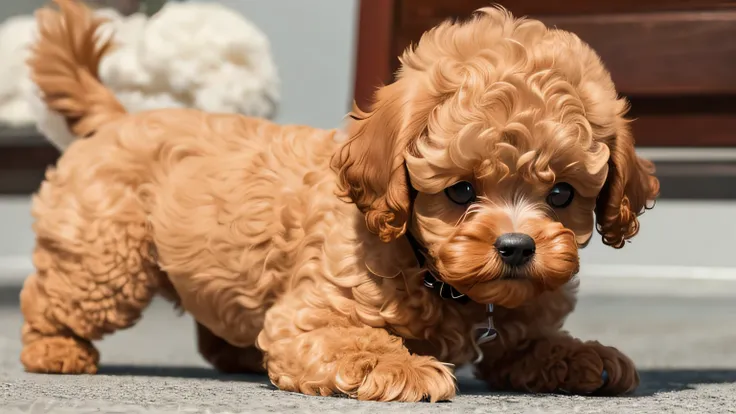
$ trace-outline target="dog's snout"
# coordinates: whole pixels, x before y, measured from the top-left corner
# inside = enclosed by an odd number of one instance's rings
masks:
[[[507,233],[498,237],[494,245],[504,263],[510,266],[520,266],[525,264],[531,259],[535,252],[535,242],[530,236],[520,233]]]

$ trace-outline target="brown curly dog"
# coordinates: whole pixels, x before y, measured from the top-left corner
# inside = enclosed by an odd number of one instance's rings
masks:
[[[637,217],[660,192],[651,163],[637,158],[625,114],[627,109],[595,52],[571,33],[546,28],[540,21],[516,19],[501,8],[484,8],[467,22],[446,22],[425,34],[417,46],[404,53],[397,82],[379,89],[369,112],[353,111],[343,142],[340,131],[280,125],[241,116],[172,108],[129,115],[97,78],[97,65],[108,47],[95,33],[102,22],[74,0],[56,0],[62,11],[39,10],[40,35],[29,66],[52,119],[60,120],[76,138],[49,172],[33,203],[37,244],[33,258],[37,271],[27,279],[21,297],[24,318],[22,361],[28,371],[51,373],[95,373],[100,359],[92,341],[134,324],[156,293],[174,300],[197,321],[200,353],[217,368],[230,372],[266,372],[279,389],[317,395],[346,395],[363,400],[393,401],[448,400],[457,394],[453,367],[476,362],[478,375],[495,390],[619,394],[635,389],[639,377],[631,360],[614,348],[578,340],[560,328],[575,305],[578,250],[598,230],[606,244],[620,249],[638,230]]]

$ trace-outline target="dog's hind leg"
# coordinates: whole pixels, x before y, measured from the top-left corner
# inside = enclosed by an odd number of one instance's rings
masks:
[[[133,191],[114,180],[102,180],[94,169],[89,170],[91,162],[84,166],[87,170],[63,175],[51,170],[34,201],[33,212],[35,218],[36,246],[32,258],[37,271],[26,280],[20,296],[23,318],[21,360],[27,371],[49,373],[96,373],[99,356],[91,342],[112,332],[129,327],[135,323],[156,292],[163,276],[151,256],[149,236],[144,213],[138,204]]]
[[[197,323],[197,337],[198,349],[203,358],[219,371],[230,374],[249,373],[266,373],[263,363],[263,353],[254,346],[246,347],[238,347],[231,344],[214,334],[202,324]]]

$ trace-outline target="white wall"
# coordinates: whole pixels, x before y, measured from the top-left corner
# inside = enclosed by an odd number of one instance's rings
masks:
[[[608,265],[655,265],[665,267],[678,266],[703,267],[732,267],[736,278],[736,256],[733,252],[736,245],[736,201],[691,201],[659,200],[653,210],[648,211],[640,217],[640,232],[631,242],[619,250],[604,245],[597,234],[581,255],[585,264]]]
[[[7,1],[8,0],[0,2],[0,21],[3,21],[8,18],[13,16],[32,13],[36,8],[41,7],[50,2],[49,0],[25,0]]]
[[[0,196],[0,281],[2,278],[3,267],[13,267],[23,263],[23,258],[29,255],[33,247],[34,234],[31,230],[32,221],[30,213],[30,197],[22,196]]]
[[[282,102],[276,120],[283,123],[299,123],[325,128],[338,127],[349,109],[352,98],[354,65],[354,48],[357,23],[357,0],[216,0],[221,4],[231,7],[239,11],[263,30],[270,39],[274,56],[282,81]]]

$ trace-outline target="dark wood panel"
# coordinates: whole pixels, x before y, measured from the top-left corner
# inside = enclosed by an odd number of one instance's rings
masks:
[[[631,106],[629,117],[634,120],[632,126],[638,146],[679,146],[683,147],[696,146],[706,146],[710,147],[729,146],[736,144],[736,96],[701,96],[679,97],[646,97],[636,96],[630,98]]]
[[[638,147],[715,147],[734,146],[736,142],[736,116],[729,114],[705,114],[677,115],[663,114],[661,115],[647,115],[636,118],[632,124],[633,133]]]
[[[653,94],[666,95],[689,94],[721,94],[736,93],[736,41],[736,11],[685,13],[659,13],[655,14],[558,17],[542,18],[546,23],[574,32],[593,47],[600,55],[611,72],[619,91],[626,94]]]
[[[736,11],[685,13],[663,13],[575,16],[540,16],[541,20],[550,25],[574,32],[593,47],[600,55],[610,71],[619,91],[628,95],[726,94],[736,93],[736,41]],[[439,23],[442,19],[428,18],[403,25],[397,29],[396,37],[395,54],[420,38],[424,31]],[[397,65],[397,60],[392,60],[393,65]]]
[[[29,195],[37,192],[45,176],[45,170],[34,169],[32,170],[16,170],[10,171],[4,170],[0,170],[0,195]]]
[[[39,134],[34,126],[15,128],[0,125],[0,194],[29,194],[36,191],[44,177],[47,167],[55,164],[60,154],[58,150],[50,144],[43,136]]]
[[[366,109],[370,102],[376,88],[381,85],[392,81],[393,67],[392,58],[396,59],[393,52],[394,46],[395,0],[361,0],[359,11],[359,27],[358,31],[356,68],[354,92],[354,100],[361,108]]]
[[[48,144],[46,145],[0,147],[0,171],[44,169],[49,165],[55,164],[60,154],[57,149]]]
[[[568,0],[562,1],[540,0],[499,0],[495,2],[502,5],[518,16],[530,15],[618,13],[668,11],[681,11],[725,9],[736,9],[736,1],[712,0],[611,0],[607,1],[585,0]],[[402,0],[400,9],[402,20],[409,22],[419,19],[433,18],[466,17],[476,9],[492,5],[490,0]]]
[[[637,117],[647,115],[687,115],[710,114],[725,114],[736,115],[736,95],[701,95],[699,96],[683,96],[679,97],[657,96],[637,96],[630,98],[631,103],[630,116]]]
[[[45,172],[48,167],[55,164],[60,154],[58,150],[36,135],[28,135],[24,137],[19,134],[16,140],[10,140],[0,141],[0,194],[31,194],[37,190],[44,177]]]

